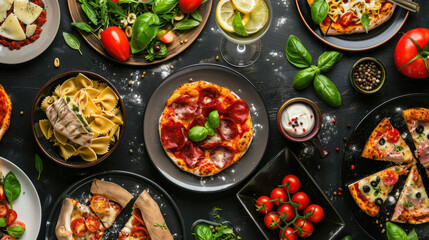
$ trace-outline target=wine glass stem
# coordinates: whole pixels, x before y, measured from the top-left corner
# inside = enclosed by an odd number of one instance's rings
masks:
[[[246,46],[243,44],[238,44],[237,47],[237,51],[240,53],[244,53],[246,50]]]

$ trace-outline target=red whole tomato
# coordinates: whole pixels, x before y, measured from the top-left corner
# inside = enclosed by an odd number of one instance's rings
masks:
[[[296,208],[300,211],[304,210],[308,205],[309,203],[309,198],[307,194],[303,192],[297,192],[292,196],[291,201],[294,202],[298,203],[300,205]]]
[[[75,234],[77,236],[82,237],[86,234],[87,230],[85,223],[85,220],[82,218],[76,218],[78,219],[74,219],[71,223],[71,229],[74,235]]]
[[[282,181],[282,185],[286,185],[289,181],[289,193],[292,194],[297,192],[300,188],[301,184],[299,178],[296,176],[291,174],[286,176],[285,176]],[[283,186],[283,188],[286,192],[288,190],[287,187],[288,186]]]
[[[387,132],[387,142],[392,143],[392,144],[398,142],[399,138],[400,138],[400,134],[398,130],[394,128],[393,128]]]
[[[179,6],[180,10],[184,13],[190,13],[194,11],[202,4],[202,0],[179,0]]]
[[[85,220],[85,224],[87,228],[90,232],[97,232],[95,231],[99,230],[101,223],[98,217],[96,216],[91,216],[86,219]]]
[[[311,236],[313,232],[314,228],[312,223],[307,219],[298,218],[295,222],[294,225],[294,229],[297,230],[297,235],[303,238],[306,238]]]
[[[323,220],[324,216],[324,211],[322,207],[316,204],[311,204],[305,209],[304,214],[306,214],[309,212],[313,213],[312,214],[311,216],[307,218],[307,219],[313,223],[317,223]]]
[[[270,195],[271,200],[280,199],[284,202],[287,201],[287,195],[285,191],[281,188],[277,188],[273,189]],[[278,200],[277,201],[273,201],[274,204],[278,206],[282,203]]]
[[[2,202],[1,200],[0,205],[0,217],[6,217],[9,211],[9,208],[6,202]]]
[[[114,26],[111,26],[104,30],[101,34],[101,40],[103,44],[104,47],[109,54],[116,59],[123,62],[129,59],[130,55],[130,45],[127,37],[123,30],[118,27]]]
[[[261,212],[266,214],[271,211],[273,207],[273,203],[269,201],[272,200],[267,196],[260,196],[256,201],[256,202],[255,206],[257,207],[257,211]]]
[[[9,225],[17,219],[17,212],[15,210],[11,209],[10,209],[6,217],[7,223]]]
[[[267,214],[266,214],[264,218],[264,223],[267,228],[271,229],[275,229],[279,228],[279,225],[281,225],[281,220],[279,216],[276,212],[271,212]]]
[[[283,214],[286,214],[286,218],[281,218],[284,220],[288,222],[292,220],[295,216],[296,215],[295,210],[291,204],[287,203],[280,206],[279,207],[277,211],[280,217],[282,217]]]
[[[407,32],[406,35],[403,35],[398,42],[395,48],[394,57],[395,64],[399,71],[407,77],[419,79],[428,77],[428,68],[425,64],[425,62],[422,58],[427,58],[429,54],[428,55],[429,45],[429,29],[425,28],[417,28]],[[424,50],[422,51],[420,52],[410,37]],[[421,58],[418,58],[407,65],[406,64],[418,54]],[[425,50],[427,52],[422,52]]]
[[[279,231],[279,236],[280,240],[297,240],[298,237],[295,230],[293,228],[289,227],[286,228]]]

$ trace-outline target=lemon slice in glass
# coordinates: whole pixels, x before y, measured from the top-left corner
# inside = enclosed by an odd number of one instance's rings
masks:
[[[234,29],[232,25],[232,22],[235,15],[236,14],[234,6],[232,5],[230,0],[220,0],[217,6],[216,11],[216,18],[218,23],[222,29],[228,32],[234,32]],[[243,25],[246,25],[250,20],[250,14],[243,14],[242,17],[242,21]]]
[[[232,3],[237,10],[243,13],[249,13],[258,5],[260,1],[264,1],[262,0],[231,0]]]
[[[261,0],[257,6],[250,13],[250,17],[249,21],[245,25],[245,29],[247,33],[248,34],[252,34],[257,32],[263,28],[266,25],[269,18],[269,11],[266,3],[262,0]]]

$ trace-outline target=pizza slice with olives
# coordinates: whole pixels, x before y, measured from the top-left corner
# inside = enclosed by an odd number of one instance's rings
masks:
[[[162,214],[158,205],[148,193],[145,189],[137,199],[133,207],[133,211],[132,215],[127,222],[119,234],[117,240],[141,239],[164,240],[173,240],[171,233],[166,224]]]
[[[120,186],[114,183],[100,180],[94,179],[90,190],[92,195],[89,200],[91,208],[101,221],[106,229],[110,228],[113,224],[115,220],[122,210],[129,202],[133,197],[129,192]]]
[[[8,129],[10,124],[10,120],[12,107],[12,104],[10,99],[4,88],[0,85],[0,141]]]
[[[99,240],[103,237],[105,230],[98,217],[91,211],[90,207],[84,205],[73,199],[67,198],[63,200],[60,214],[57,223],[55,230],[55,233],[58,240],[83,240],[88,239],[95,240]]]
[[[376,160],[388,161],[396,163],[410,163],[415,161],[414,157],[410,149],[403,139],[400,135],[399,131],[392,126],[388,118],[384,118],[377,126],[373,131],[367,141],[361,156],[367,158],[371,159]]]
[[[372,217],[377,216],[380,210],[380,206],[384,203],[388,195],[391,191],[398,180],[400,175],[406,175],[408,167],[406,166],[393,166],[357,181],[353,183],[348,186],[350,192],[353,198],[359,207],[367,214]]]
[[[408,128],[416,148],[416,152],[421,164],[426,168],[427,175],[429,176],[429,109],[423,108],[414,108],[408,109],[402,112]]]
[[[400,223],[421,224],[429,221],[429,199],[427,194],[421,177],[416,166],[412,166],[411,170],[396,206],[394,213],[392,217],[392,221]]]

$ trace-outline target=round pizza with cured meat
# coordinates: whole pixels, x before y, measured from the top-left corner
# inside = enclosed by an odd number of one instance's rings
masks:
[[[6,132],[9,127],[10,123],[11,112],[12,108],[12,104],[10,99],[3,87],[0,84],[0,141]]]
[[[238,161],[247,150],[251,142],[253,135],[253,128],[248,104],[230,90],[215,84],[203,81],[182,84],[170,97],[167,101],[160,120],[159,127],[160,136],[162,145],[167,154],[176,165],[183,170],[198,176],[210,176],[218,173]],[[192,129],[197,128],[200,138],[202,134],[204,138],[196,139],[188,136]],[[212,122],[214,118],[218,122],[216,126],[210,125],[209,120]],[[205,131],[209,133],[201,134]]]

